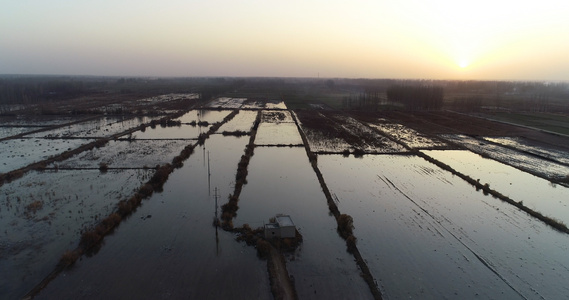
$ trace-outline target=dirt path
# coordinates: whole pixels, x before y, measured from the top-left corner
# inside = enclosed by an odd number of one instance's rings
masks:
[[[281,300],[298,299],[294,286],[290,279],[288,272],[286,269],[286,264],[284,258],[280,252],[272,246],[270,248],[270,255],[267,262],[270,278],[271,284],[271,288],[273,295],[276,300]]]

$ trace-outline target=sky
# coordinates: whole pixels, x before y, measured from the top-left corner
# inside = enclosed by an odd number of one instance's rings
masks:
[[[520,1],[398,0],[369,1],[357,0],[344,1],[330,0],[210,0],[206,1],[184,0],[149,1],[145,0],[100,0],[96,1],[38,0],[2,0],[0,7],[0,74],[40,74],[130,76],[246,76],[279,77],[451,79],[468,80],[524,80],[569,81],[569,0]]]

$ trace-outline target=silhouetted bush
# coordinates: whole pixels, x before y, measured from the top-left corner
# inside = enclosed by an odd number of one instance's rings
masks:
[[[341,236],[342,238],[347,239],[352,233],[354,227],[353,224],[353,218],[350,216],[346,214],[341,214],[337,219],[337,230]]]
[[[102,162],[100,163],[99,164],[99,170],[103,173],[107,172],[108,168],[108,165],[106,163]]]
[[[153,192],[153,188],[151,184],[146,183],[139,188],[138,193],[140,193],[143,197],[147,197],[151,196]]]
[[[129,215],[131,214],[133,210],[133,206],[132,205],[129,201],[123,201],[125,200],[121,201],[120,201],[117,206],[117,211],[120,215],[124,217]]]
[[[80,256],[78,252],[74,251],[66,251],[61,257],[59,263],[60,266],[69,266],[75,263],[79,257]]]
[[[352,253],[357,249],[356,246],[356,241],[357,241],[354,235],[349,235],[346,239],[346,243],[348,252]]]
[[[82,234],[80,242],[80,246],[85,250],[89,249],[91,248],[101,240],[101,236],[98,234],[93,230],[94,231],[87,231]]]
[[[259,239],[258,238],[256,247],[258,256],[262,258],[265,258],[269,256],[270,252],[270,247],[271,247],[270,243],[263,239]]]

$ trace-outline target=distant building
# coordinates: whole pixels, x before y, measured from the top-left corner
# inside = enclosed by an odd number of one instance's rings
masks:
[[[266,224],[264,228],[265,238],[275,238],[273,237],[282,238],[294,238],[296,235],[296,228],[290,216],[280,214],[275,217],[275,223]]]

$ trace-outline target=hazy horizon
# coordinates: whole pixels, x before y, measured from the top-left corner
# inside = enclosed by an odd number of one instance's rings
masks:
[[[265,1],[170,1],[166,3],[125,0],[78,3],[71,1],[7,1],[0,15],[0,74],[172,77],[248,77],[369,78],[467,80],[569,81],[569,38],[567,34],[569,2],[547,0],[536,3],[516,3],[485,0],[474,4],[440,0],[427,3],[419,1],[400,1],[392,3],[378,3],[374,1],[310,1],[269,2]]]

